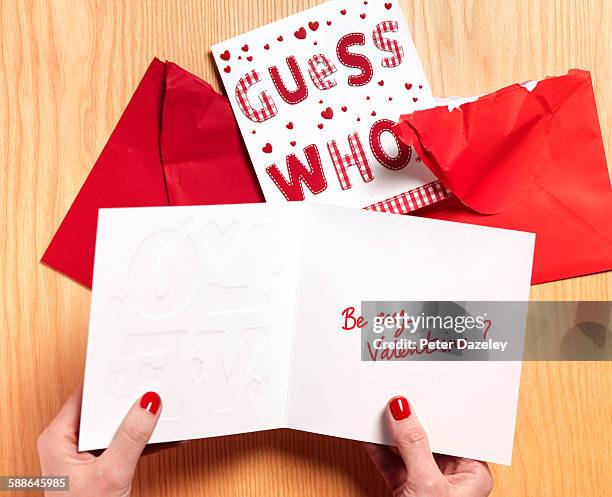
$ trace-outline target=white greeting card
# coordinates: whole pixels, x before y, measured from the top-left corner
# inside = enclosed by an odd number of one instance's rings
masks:
[[[153,443],[287,427],[360,440],[390,443],[381,415],[389,399],[396,394],[405,394],[417,407],[435,451],[504,463],[510,462],[521,364],[514,362],[362,362],[359,333],[342,331],[342,310],[366,300],[528,300],[534,238],[531,234],[304,202],[277,204],[110,209],[100,209],[79,447],[86,450],[107,447],[129,406],[146,391],[153,390],[161,395],[164,409],[152,439]]]
[[[322,202],[354,207],[366,207],[398,197],[406,212],[446,197],[446,191],[422,164],[412,148],[400,142],[391,128],[400,115],[431,106],[435,103],[398,2],[333,0],[214,46],[213,54],[267,202],[312,199]]]

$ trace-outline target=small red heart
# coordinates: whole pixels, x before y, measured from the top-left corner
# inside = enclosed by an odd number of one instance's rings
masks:
[[[366,96],[366,100],[370,101],[369,100],[372,98],[370,96]]]
[[[290,144],[291,146],[295,147],[296,143],[296,141],[291,141]]]
[[[319,104],[323,104],[323,100],[319,100]]]
[[[367,14],[364,13],[360,14],[360,18],[363,19],[367,18],[366,17],[366,15]]]
[[[238,60],[242,60],[242,56],[239,55],[238,58]]]
[[[321,116],[325,119],[329,120],[333,118],[333,109],[332,111],[331,107],[328,107],[323,111],[321,112]]]
[[[331,26],[332,25],[332,21],[327,20],[329,21],[326,22],[327,26]]]
[[[360,117],[356,117],[358,118],[356,119],[358,122],[361,121]]]
[[[368,1],[364,1],[364,5],[368,5]]]
[[[224,61],[228,61],[230,58],[230,52],[227,50],[220,54],[220,58]]]
[[[343,9],[340,11],[341,15],[346,15],[346,11],[347,13],[346,9]]]
[[[413,97],[413,102],[417,102],[418,100],[418,98],[417,97]]]
[[[316,31],[319,27],[319,22],[315,21],[313,22],[309,22],[308,24],[309,28],[313,31]]]
[[[256,134],[256,130],[252,130],[252,134]]]
[[[421,89],[423,88],[423,85],[419,85],[418,88]]]
[[[231,72],[231,68],[230,66],[226,66],[224,69],[225,74],[226,73],[230,73]]]
[[[347,106],[342,106],[341,108],[342,112],[346,112],[347,110]]]
[[[270,46],[271,45],[268,44],[264,45],[264,49],[267,50],[271,49],[270,48]]]
[[[267,154],[269,154],[273,151],[272,146],[270,143],[266,143],[266,144],[262,149],[263,152]]]
[[[387,10],[390,10],[392,6],[392,3],[385,3],[384,5]]]
[[[307,34],[305,29],[306,28],[302,27],[300,29],[294,32],[294,36],[298,39],[305,39]]]
[[[290,130],[294,128],[293,122],[290,122],[286,124],[286,128]]]
[[[412,84],[408,83],[406,83],[405,86],[406,89],[409,90],[412,88]]]
[[[318,44],[318,42],[316,41],[312,44],[315,46],[319,45]]]
[[[249,48],[248,44],[245,44],[245,45],[241,47],[241,49],[243,52],[247,52],[249,49]]]
[[[253,56],[248,56],[247,59],[247,61],[251,62],[253,60]]]
[[[374,116],[376,116],[376,112],[374,111],[372,111],[371,115]]]
[[[322,128],[324,127],[322,123],[321,123],[316,126],[320,129],[324,129]]]
[[[383,85],[384,87],[384,80],[380,80],[378,83],[378,85],[382,87]]]
[[[283,40],[283,36],[282,35],[280,36],[276,39],[280,42],[284,41]]]
[[[393,97],[388,97],[388,100],[391,101],[393,100]]]

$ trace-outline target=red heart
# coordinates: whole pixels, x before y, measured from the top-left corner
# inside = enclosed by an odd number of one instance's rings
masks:
[[[316,126],[320,129],[323,129],[323,124],[321,123]]]
[[[392,6],[392,3],[385,3],[385,5],[384,5],[387,10],[390,10]]]
[[[313,31],[316,31],[319,27],[319,22],[315,21],[313,22],[309,22],[308,24],[309,28]]]
[[[393,100],[393,97],[388,97],[388,100],[391,101]]]
[[[413,102],[417,102],[418,100],[418,98],[417,97],[413,97]]]
[[[372,111],[371,115],[374,116],[376,116],[376,111]]]
[[[266,143],[266,144],[262,149],[263,152],[267,154],[269,154],[273,151],[272,146],[270,143]]]
[[[333,25],[332,24],[332,21],[329,21],[328,19],[327,24],[329,26]]]
[[[342,106],[341,108],[342,112],[346,112],[347,111],[347,107],[346,106]]]
[[[226,66],[224,69],[225,74],[226,73],[230,73],[231,72],[231,68],[230,66]]]
[[[286,128],[290,130],[294,128],[293,122],[290,122],[286,124]]]
[[[357,119],[358,123],[361,119],[359,118],[361,117],[357,117],[356,121]]]
[[[323,111],[321,112],[321,116],[325,119],[329,120],[333,118],[333,110],[329,107],[328,107]]]
[[[245,45],[241,47],[241,49],[243,52],[247,52],[249,49],[249,48],[248,44],[245,44]]]
[[[290,144],[291,146],[295,146],[296,145],[296,141],[291,141]]]
[[[366,17],[366,15],[367,14],[364,13],[360,14],[360,18],[363,19],[367,18]]]
[[[284,41],[283,40],[283,36],[282,35],[280,36],[276,39],[280,42]]]
[[[319,104],[323,104],[323,100],[319,100]]]
[[[382,87],[383,85],[384,87],[384,80],[380,80],[378,83],[378,85]]]
[[[366,96],[366,100],[370,101],[369,100],[372,98],[370,96]]]
[[[306,38],[306,31],[304,27],[301,27],[300,29],[294,32],[294,36],[298,39],[302,39],[302,40]]]
[[[247,59],[247,61],[251,62],[253,60],[253,56],[248,56]]]
[[[268,44],[264,45],[264,49],[267,50],[271,49],[270,48],[270,46],[271,45]]]
[[[252,130],[252,134],[256,134],[256,130]]]
[[[239,55],[238,58],[238,60],[242,60],[242,56]]]
[[[220,58],[224,61],[228,61],[230,58],[230,52],[227,50],[220,54]]]
[[[340,11],[341,15],[346,15],[346,12],[348,12],[344,9],[343,9]]]
[[[418,86],[420,90],[421,89],[423,88],[423,85],[420,85]]]
[[[405,86],[406,89],[409,90],[412,88],[412,84],[408,83],[406,83]]]

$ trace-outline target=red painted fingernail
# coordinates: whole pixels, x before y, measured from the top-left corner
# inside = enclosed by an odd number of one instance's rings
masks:
[[[141,398],[140,403],[140,407],[154,415],[157,413],[161,404],[161,397],[156,393],[151,391],[144,394]]]
[[[390,410],[394,419],[398,421],[408,418],[411,414],[410,406],[406,398],[402,396],[397,396],[392,398],[389,404]]]

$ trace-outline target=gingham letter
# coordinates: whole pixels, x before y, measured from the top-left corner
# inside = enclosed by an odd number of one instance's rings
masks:
[[[311,79],[317,88],[321,90],[327,90],[337,85],[337,81],[333,78],[327,79],[334,73],[338,71],[335,66],[324,54],[316,54],[308,62],[309,74]]]
[[[288,179],[286,179],[275,164],[267,167],[266,171],[272,180],[281,191],[288,201],[303,201],[305,198],[302,182],[306,185],[309,190],[315,195],[320,193],[327,188],[327,184],[323,170],[319,153],[316,145],[310,145],[304,148],[304,152],[309,166],[307,169],[295,154],[288,155],[286,160],[288,173]]]
[[[339,180],[342,190],[346,190],[352,188],[348,174],[348,169],[352,166],[356,166],[358,169],[364,182],[370,182],[373,178],[371,167],[367,158],[360,139],[358,133],[354,133],[348,136],[348,141],[351,149],[351,153],[346,155],[342,155],[338,148],[337,144],[335,140],[330,141],[327,146]]]
[[[296,104],[306,99],[308,95],[308,89],[305,81],[295,57],[291,56],[286,59],[286,61],[296,86],[295,90],[289,90],[285,84],[276,65],[269,68],[269,72],[272,78],[274,84],[281,97],[289,104]]]
[[[374,123],[371,128],[369,138],[371,150],[378,161],[386,168],[392,170],[399,170],[405,167],[410,161],[412,153],[412,148],[399,140],[392,129],[395,123],[391,120],[383,119]],[[388,154],[383,147],[381,139],[383,133],[389,133],[395,141],[398,151],[397,155],[393,157]]]
[[[272,99],[266,91],[262,91],[258,96],[261,106],[256,109],[251,103],[248,96],[248,92],[251,87],[260,81],[260,76],[257,71],[252,70],[237,82],[235,90],[235,96],[239,107],[245,116],[249,119],[255,122],[263,122],[275,116],[278,112],[276,105]]]
[[[386,33],[398,31],[398,21],[384,21],[377,25],[372,34],[374,44],[379,50],[392,53],[391,57],[384,57],[381,63],[383,67],[393,68],[398,66],[402,63],[404,55],[404,51],[401,45],[395,40],[390,39],[383,36]]]

